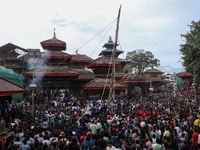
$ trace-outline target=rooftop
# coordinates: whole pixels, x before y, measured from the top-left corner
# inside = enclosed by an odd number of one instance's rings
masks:
[[[112,65],[112,62],[110,58],[108,57],[100,57],[96,59],[92,61],[91,61],[88,67],[89,69],[90,67],[91,66],[96,66],[94,65],[99,66],[108,66]],[[115,64],[116,65],[121,65],[120,62],[116,61]]]
[[[24,90],[22,86],[21,88],[21,86],[6,79],[2,77],[0,77],[0,85],[2,85],[4,86],[0,86],[0,96],[10,95],[19,94],[21,94],[17,92],[22,92],[23,94]]]
[[[89,62],[93,61],[93,59],[85,55],[81,54],[76,54],[78,55],[72,55],[72,62]]]
[[[21,75],[26,76],[32,76],[34,72],[35,77],[36,76],[77,76],[78,74],[78,72],[77,72],[71,68],[64,66],[66,67],[62,67],[58,66],[60,67],[40,67],[26,71]]]
[[[42,46],[44,50],[66,50],[66,43],[65,42],[58,39],[57,40],[55,32],[54,30],[54,34],[52,39],[46,40],[41,42],[41,46]]]
[[[13,52],[17,53],[13,50],[18,49],[19,49],[25,52],[27,52],[27,50],[23,48],[18,46],[11,43],[8,43],[0,47],[0,53],[9,54],[12,52]]]
[[[144,74],[153,73],[158,73],[162,74],[163,72],[157,69],[148,69],[148,70],[144,72]]]
[[[110,86],[111,79],[103,79],[97,78],[89,82],[84,85],[84,89],[91,89],[93,88],[104,89],[104,86],[107,90],[108,88],[109,90]],[[116,89],[121,88],[125,88],[127,87],[123,84],[117,81],[115,81],[115,87]]]
[[[181,73],[177,73],[176,76],[179,77],[192,77],[193,75],[193,74],[186,72],[179,72]]]
[[[72,56],[67,53],[60,51],[53,51],[49,50],[51,51],[46,51],[41,53],[42,58],[69,58]]]

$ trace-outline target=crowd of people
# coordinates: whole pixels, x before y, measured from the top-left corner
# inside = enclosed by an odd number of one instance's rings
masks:
[[[193,98],[188,95],[178,95],[171,93],[160,93],[138,99],[135,98],[129,99],[122,98],[113,103],[107,103],[106,100],[93,100],[79,99],[75,96],[71,95],[67,95],[62,102],[57,102],[58,99],[54,99],[47,103],[35,106],[34,116],[33,117],[31,105],[26,105],[20,102],[16,104],[7,104],[6,111],[2,113],[0,122],[12,133],[11,136],[6,139],[3,135],[0,135],[0,149],[15,150],[89,150],[172,150],[187,150],[192,149],[196,150],[200,148],[200,132],[199,128],[200,122],[200,116],[199,101],[194,101]],[[21,123],[12,123],[18,119],[19,119]]]

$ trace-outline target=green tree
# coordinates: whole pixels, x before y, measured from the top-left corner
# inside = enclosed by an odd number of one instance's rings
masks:
[[[196,73],[195,74],[196,79],[197,77],[198,83],[200,80],[199,76],[200,74],[200,70],[199,72],[200,64],[200,21],[197,22],[193,21],[192,20],[191,25],[187,25],[190,27],[190,31],[187,32],[187,34],[181,34],[181,38],[182,36],[185,40],[185,44],[181,44],[180,47],[180,51],[182,55],[181,59],[182,59],[183,66],[187,67],[186,68],[186,71],[190,73],[193,73],[193,69],[195,69]],[[193,67],[189,67],[189,65],[194,61],[196,61],[195,65]]]
[[[157,59],[155,59],[153,54],[151,53],[153,52],[141,50],[133,50],[132,52],[128,52],[126,58],[127,60],[131,60],[131,62],[127,65],[131,68],[140,75],[143,74],[144,70],[150,67],[152,68],[160,66],[160,61]]]

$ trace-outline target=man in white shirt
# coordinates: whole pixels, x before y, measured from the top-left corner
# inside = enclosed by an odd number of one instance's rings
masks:
[[[59,117],[61,118],[65,118],[65,113],[64,115],[63,109],[60,113]]]
[[[58,103],[57,105],[57,101],[53,101],[55,107],[56,106],[57,108]]]
[[[11,103],[7,103],[8,112],[11,112],[12,106],[12,104]]]
[[[51,126],[50,127],[52,128],[50,128],[53,132],[55,125],[55,123],[54,118],[55,118],[54,114],[50,114],[50,122]]]
[[[153,138],[154,133],[155,135],[156,140],[158,137],[159,139],[158,134],[154,126],[153,129],[150,134],[150,137]]]
[[[44,146],[46,144],[49,148],[50,142],[48,139],[46,139],[46,137],[43,137],[45,138],[43,141],[42,142]]]
[[[50,118],[49,120],[50,114],[48,112],[47,110],[45,115],[47,120],[46,120],[48,123],[49,125],[50,120]]]
[[[141,122],[140,121],[140,126],[143,128],[146,124],[144,120]]]
[[[180,131],[180,129],[178,125],[177,123],[174,129],[176,129],[177,133],[178,135]]]
[[[98,120],[97,122],[96,129],[100,129],[102,126],[102,125]]]
[[[108,142],[108,144],[106,150],[115,150],[115,148],[112,144],[112,142]]]
[[[111,120],[110,116],[107,120],[107,122],[109,125],[110,126],[112,122],[115,118],[113,117]]]
[[[157,134],[159,139],[161,139],[161,129],[160,131],[159,127],[156,128]]]

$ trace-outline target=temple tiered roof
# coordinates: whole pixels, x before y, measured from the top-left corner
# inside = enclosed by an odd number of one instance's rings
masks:
[[[84,85],[84,90],[99,90],[106,89],[110,89],[110,85],[111,79],[107,79],[97,78],[93,80]],[[123,90],[126,89],[126,86],[123,84],[117,81],[115,81],[115,89],[119,89]]]
[[[41,42],[41,46],[42,46],[44,50],[66,50],[66,43],[65,42],[60,40],[56,38],[55,32],[54,30],[54,35],[52,39],[46,40]]]
[[[89,62],[93,61],[93,59],[85,55],[77,54],[76,55],[72,55],[72,62]]]
[[[107,49],[100,51],[102,52],[98,55],[101,56],[105,56],[110,57],[112,54],[114,46],[114,43],[110,35],[108,42],[104,44],[103,48],[104,47]],[[122,52],[123,54],[123,51],[116,49],[116,57],[118,57]]]
[[[91,61],[88,67],[89,68],[97,67],[98,66],[103,66],[101,67],[108,66],[112,66],[111,62],[109,57],[100,57],[96,59],[92,61]],[[115,64],[115,66],[121,66],[120,62],[116,61]]]
[[[41,57],[44,58],[54,58],[63,59],[72,58],[70,57],[72,56],[67,53],[60,51],[45,51],[47,52],[42,52]]]
[[[77,76],[79,75],[77,71],[73,70],[73,69],[66,66],[64,67],[43,67],[45,66],[33,69],[27,71],[22,74],[24,76],[33,76],[34,73],[34,76]]]
[[[80,80],[93,80],[94,78],[94,73],[90,71],[80,68],[72,68],[77,71],[79,75],[78,77],[79,78],[73,79],[77,81]]]

